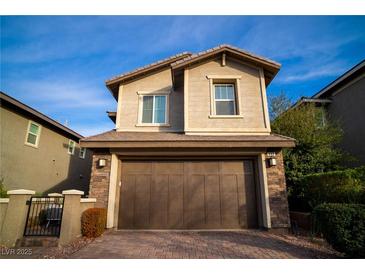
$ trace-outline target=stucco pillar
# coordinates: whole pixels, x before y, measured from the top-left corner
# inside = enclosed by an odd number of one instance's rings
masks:
[[[0,235],[0,243],[6,246],[11,247],[15,246],[17,240],[23,237],[26,221],[28,211],[28,207],[27,202],[34,193],[35,195],[35,191],[29,190],[20,189],[18,190],[11,190],[6,193],[9,195],[9,201],[5,215],[2,228]]]
[[[268,229],[271,228],[271,220],[270,207],[269,194],[267,178],[266,165],[266,158],[264,153],[260,153],[258,157],[258,172],[260,187],[260,197],[262,210],[262,214],[263,226]]]
[[[60,246],[68,243],[75,238],[81,235],[81,224],[80,205],[81,197],[84,193],[83,191],[75,190],[66,190],[61,193],[64,195],[64,200],[63,211],[60,235],[59,242]]]
[[[107,217],[107,228],[112,228],[114,225],[114,214],[116,195],[117,187],[118,181],[117,183],[118,177],[118,164],[119,160],[117,155],[116,154],[112,154],[111,163],[110,175],[109,186],[108,200]]]

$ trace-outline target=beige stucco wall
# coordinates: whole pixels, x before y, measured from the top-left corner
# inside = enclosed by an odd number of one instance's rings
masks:
[[[79,159],[79,146],[77,143],[74,155],[69,155],[67,152],[69,138],[58,133],[43,125],[41,121],[33,120],[42,126],[38,149],[24,144],[29,120],[27,117],[18,114],[6,108],[1,107],[0,118],[1,129],[0,138],[0,178],[3,178],[6,189],[30,189],[39,192],[59,192],[65,189],[78,189],[87,192],[90,178],[91,162],[92,151],[87,151],[85,159]],[[82,175],[82,180],[79,176]]]
[[[265,85],[262,86],[262,79],[259,68],[252,67],[238,62],[229,58],[226,59],[226,66],[222,66],[221,58],[219,58],[196,66],[189,69],[187,74],[188,78],[188,85],[187,89],[188,93],[187,130],[190,131],[204,132],[209,131],[215,132],[220,131],[234,131],[235,133],[246,132],[250,133],[263,132],[270,132],[268,121],[265,121],[265,110],[264,100],[266,100],[266,94]],[[238,75],[242,77],[239,80],[239,89],[237,92],[240,99],[240,114],[244,117],[236,119],[226,118],[213,119],[208,117],[211,113],[211,98],[209,81],[206,77],[210,75]]]
[[[123,131],[183,131],[183,90],[178,90],[172,91],[172,81],[171,70],[167,68],[158,72],[145,77],[126,84],[123,84],[119,98],[118,115],[120,119],[120,126],[116,129]],[[169,98],[170,103],[169,108],[169,127],[146,127],[136,126],[138,119],[139,97],[137,92],[153,92],[166,91],[171,90]]]

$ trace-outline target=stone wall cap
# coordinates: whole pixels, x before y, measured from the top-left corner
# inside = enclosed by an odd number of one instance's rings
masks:
[[[49,192],[48,197],[62,197],[64,196],[60,193],[50,193]]]
[[[8,203],[9,202],[9,198],[0,198],[0,203]]]
[[[35,191],[31,190],[21,189],[17,189],[15,190],[11,190],[7,191],[7,194],[10,195],[34,195],[35,193]]]
[[[80,202],[83,203],[96,203],[97,199],[96,201],[96,198],[81,198]]]
[[[65,195],[84,195],[84,192],[79,190],[72,189],[70,190],[66,190],[62,191],[62,194]]]

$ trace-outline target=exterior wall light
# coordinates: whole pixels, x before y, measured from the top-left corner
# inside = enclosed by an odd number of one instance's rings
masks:
[[[98,162],[98,166],[101,167],[105,167],[106,165],[106,160],[104,159],[99,159]]]
[[[278,165],[277,164],[276,157],[276,153],[274,152],[268,152],[267,154],[269,165],[270,167]]]

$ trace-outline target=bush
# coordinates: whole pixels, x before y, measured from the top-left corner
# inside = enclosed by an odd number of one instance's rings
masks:
[[[0,198],[7,198],[8,196],[7,191],[3,183],[4,179],[2,177],[0,180]]]
[[[365,258],[365,205],[353,204],[328,204],[321,204],[314,209],[312,214],[313,218],[313,230],[317,233],[322,233],[324,237],[333,247],[335,249],[346,254],[347,256],[355,258]]]
[[[358,203],[365,204],[365,167],[350,169],[339,171],[334,171],[303,176],[296,185],[290,198],[291,209],[303,211],[311,211],[313,208],[322,203]]]
[[[104,208],[89,208],[82,213],[81,221],[81,225],[82,235],[91,238],[95,238],[100,236],[104,232],[106,224],[106,209]]]

